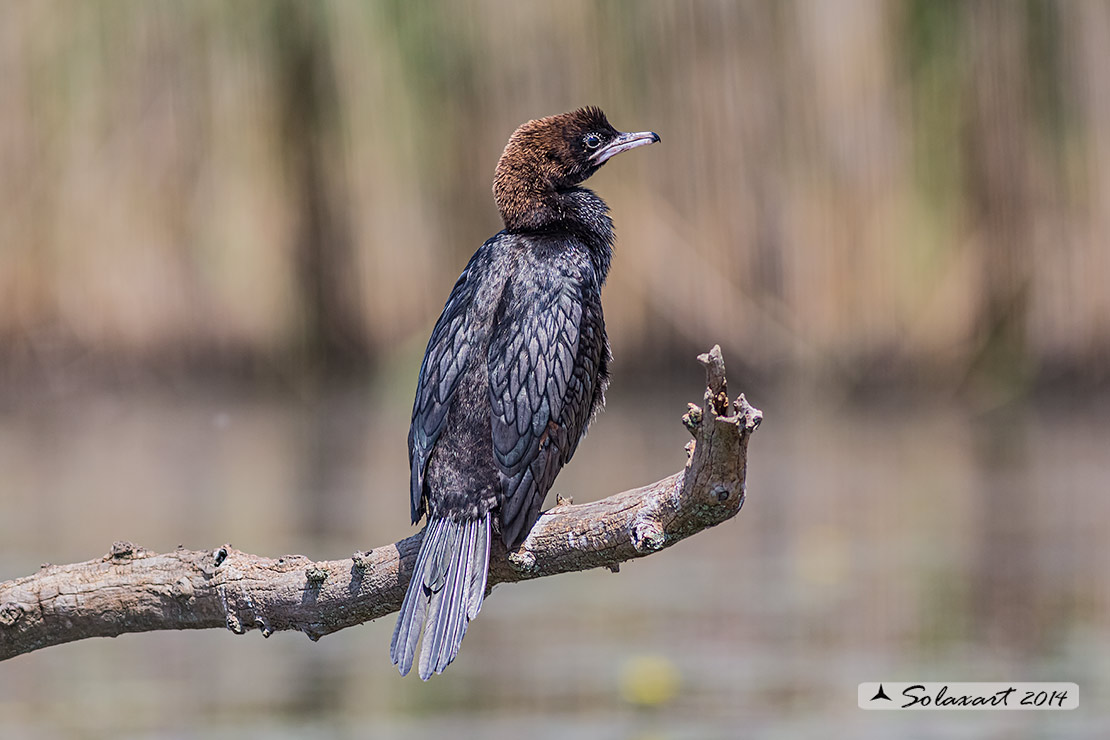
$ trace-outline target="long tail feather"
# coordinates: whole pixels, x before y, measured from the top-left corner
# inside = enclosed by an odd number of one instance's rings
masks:
[[[471,578],[469,588],[469,597],[467,611],[467,620],[474,619],[480,610],[487,586],[491,540],[491,521],[489,515],[480,524],[477,532],[478,538],[472,560]]]
[[[442,672],[456,657],[469,622],[480,610],[487,582],[491,534],[491,518],[488,514],[482,519],[458,522],[445,518],[432,519],[429,523],[395,627],[391,648],[391,659],[404,676],[411,670],[421,630],[424,638],[418,667],[421,678],[427,680],[431,675]]]
[[[411,669],[428,601],[423,592],[423,574],[429,560],[429,553],[435,553],[440,550],[442,537],[446,529],[446,520],[433,520],[428,525],[412,574],[393,634],[391,645],[391,657],[393,664],[398,666],[402,676],[406,675]]]

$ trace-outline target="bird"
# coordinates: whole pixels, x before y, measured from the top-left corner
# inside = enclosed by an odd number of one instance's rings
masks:
[[[477,249],[455,283],[429,339],[419,373],[408,439],[412,524],[428,519],[393,634],[390,659],[404,677],[411,670],[422,631],[419,674],[424,681],[441,672],[455,659],[470,621],[478,615],[486,592],[491,546],[497,536],[510,551],[520,546],[538,518],[544,500],[561,468],[570,461],[592,418],[604,404],[611,358],[602,309],[601,290],[610,268],[615,233],[606,203],[582,183],[617,154],[661,141],[656,132],[619,132],[600,108],[591,106],[526,122],[513,132],[496,166],[492,194],[505,227]]]

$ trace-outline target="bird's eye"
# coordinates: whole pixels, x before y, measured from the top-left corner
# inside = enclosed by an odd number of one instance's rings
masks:
[[[596,134],[590,133],[584,138],[584,142],[587,148],[592,149],[598,148],[601,144],[601,138]]]

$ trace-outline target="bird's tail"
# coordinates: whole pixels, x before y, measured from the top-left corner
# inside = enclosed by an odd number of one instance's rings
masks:
[[[433,673],[441,673],[456,656],[469,622],[480,610],[486,589],[491,537],[491,516],[487,513],[483,519],[457,521],[447,518],[432,518],[428,524],[393,634],[391,649],[392,663],[398,667],[402,676],[411,670],[422,625],[424,634],[419,666],[420,677],[427,681]]]

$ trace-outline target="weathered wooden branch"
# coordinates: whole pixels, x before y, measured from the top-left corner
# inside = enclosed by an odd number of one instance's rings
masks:
[[[341,560],[315,562],[298,555],[273,559],[241,552],[226,545],[213,550],[154,553],[120,541],[102,558],[70,565],[47,565],[33,575],[0,584],[0,661],[41,648],[85,638],[155,630],[225,627],[238,634],[258,627],[265,637],[278,630],[300,630],[312,639],[389,614],[399,608],[423,534],[418,535]],[[695,439],[687,445],[688,460],[684,470],[648,486],[620,493],[593,503],[576,505],[561,500],[540,518],[522,546],[512,553],[497,548],[491,556],[490,586],[603,566],[616,571],[621,562],[645,556],[736,515],[744,500],[748,440],[763,416],[742,397],[730,403],[719,346],[699,357],[708,372],[704,408],[691,404],[682,420]]]

